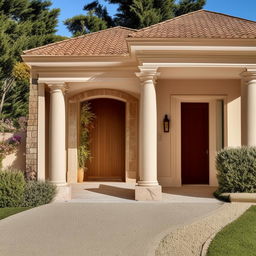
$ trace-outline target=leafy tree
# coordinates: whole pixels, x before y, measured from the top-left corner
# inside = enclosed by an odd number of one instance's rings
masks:
[[[84,6],[84,10],[88,12],[84,15],[76,16],[65,21],[65,24],[70,31],[74,36],[97,31],[109,27],[118,26],[123,26],[136,29],[146,27],[160,22],[183,14],[201,9],[205,4],[207,0],[179,0],[178,2],[174,0],[106,0],[109,4],[118,4],[117,12],[113,18],[108,14],[107,8],[102,5],[96,0]],[[93,20],[93,23],[87,22]]]
[[[64,38],[56,35],[55,36],[59,13],[60,9],[50,9],[51,5],[51,1],[45,0],[0,0],[0,113],[2,118],[8,115],[17,116],[22,113],[26,113],[27,109],[23,111],[19,110],[27,105],[28,80],[24,79],[24,80],[17,79],[13,73],[15,65],[21,61],[20,56],[23,50],[24,50],[61,40]]]
[[[30,72],[29,68],[26,64],[21,62],[17,62],[13,68],[12,74],[7,78],[6,79],[5,78],[1,87],[0,113],[0,116],[9,118],[13,116],[13,114],[17,117],[28,114],[27,113],[27,108],[25,107],[27,104],[28,88],[27,84],[29,83]],[[2,114],[5,101],[7,96],[10,91],[13,93],[9,95],[10,99],[6,104],[6,111],[5,115]],[[10,111],[10,108],[17,110],[15,111]]]

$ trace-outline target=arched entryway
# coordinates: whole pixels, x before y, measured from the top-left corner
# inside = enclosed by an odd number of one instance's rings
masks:
[[[87,101],[98,99],[106,99],[113,100],[117,102],[121,102],[125,107],[125,158],[124,156],[125,166],[124,177],[121,178],[126,182],[136,182],[138,175],[138,144],[139,146],[138,127],[139,123],[138,122],[139,113],[138,108],[139,103],[138,98],[125,92],[117,90],[109,89],[95,89],[82,92],[73,96],[69,97],[68,112],[68,134],[67,132],[68,148],[67,152],[68,158],[68,164],[67,177],[68,183],[77,183],[77,172],[78,168],[77,159],[77,151],[79,140],[79,127],[80,111],[81,103]]]
[[[125,181],[125,106],[125,102],[118,100],[107,98],[99,98],[90,100],[85,102],[89,104],[90,110],[95,115],[90,132],[90,151],[91,157],[87,164],[88,169],[85,176],[85,181]]]

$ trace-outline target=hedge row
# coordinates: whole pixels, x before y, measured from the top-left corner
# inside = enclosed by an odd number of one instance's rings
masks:
[[[33,181],[26,182],[23,173],[20,171],[16,171],[4,170],[0,172],[0,208],[7,207],[15,207],[20,206],[33,207],[49,203],[52,201],[56,194],[56,186],[52,184],[47,182]]]
[[[241,147],[239,148],[229,148],[221,150],[217,155],[216,159],[217,175],[219,186],[218,193],[234,193],[239,192],[256,193],[256,147]]]

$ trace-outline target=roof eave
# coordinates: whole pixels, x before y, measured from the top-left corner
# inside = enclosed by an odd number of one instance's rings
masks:
[[[21,56],[23,60],[23,61],[27,63],[29,66],[34,67],[83,67],[106,66],[115,66],[119,65],[121,66],[125,65],[129,65],[130,62],[132,62],[130,55],[116,56],[54,56],[50,55],[50,56],[28,55],[23,55]]]
[[[126,40],[127,42],[140,41],[144,42],[151,41],[158,41],[156,42],[163,41],[167,42],[166,41],[170,42],[175,41],[188,41],[186,42],[195,41],[227,41],[232,42],[232,41],[236,42],[241,41],[253,41],[255,44],[256,38],[198,38],[181,38],[155,37],[150,38],[148,37],[127,37]]]

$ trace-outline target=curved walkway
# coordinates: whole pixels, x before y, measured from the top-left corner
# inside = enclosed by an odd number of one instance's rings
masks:
[[[206,255],[208,246],[210,241],[216,233],[220,231],[222,228],[236,219],[241,215],[249,208],[251,204],[245,203],[227,203],[218,209],[209,216],[205,218],[199,220],[189,225],[184,226],[177,229],[171,232],[162,239],[158,246],[156,250],[153,251],[153,255],[160,256],[176,255],[183,256],[195,256]]]
[[[168,229],[175,230],[181,225],[188,224],[203,216],[208,215],[220,207],[221,203],[182,203],[160,202],[132,202],[116,202],[102,203],[89,202],[85,203],[56,203],[36,208],[10,217],[0,221],[0,256],[55,256],[59,255],[64,256],[82,256],[86,255],[91,256],[97,255],[112,256],[116,255],[139,256],[147,255],[154,245],[154,241],[158,235]]]

